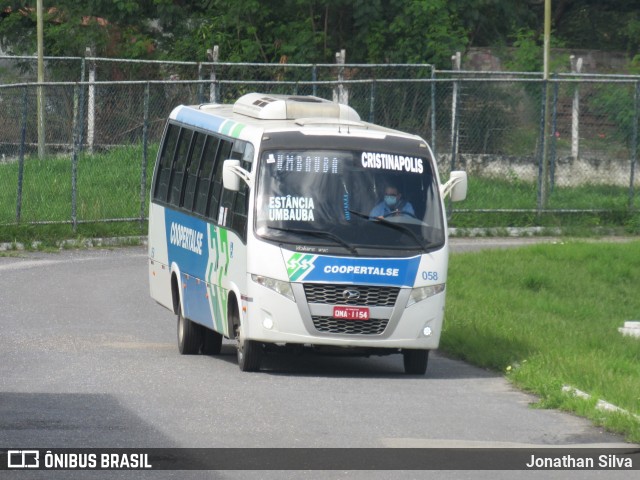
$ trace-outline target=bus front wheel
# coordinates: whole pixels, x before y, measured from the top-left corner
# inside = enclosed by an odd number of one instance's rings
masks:
[[[184,355],[189,355],[198,354],[203,341],[203,336],[202,327],[196,324],[183,316],[181,307],[178,304],[177,335],[179,352]]]
[[[418,350],[408,349],[402,351],[403,355],[404,369],[406,374],[419,375],[424,375],[427,369],[429,353],[429,350]]]
[[[241,325],[237,330],[236,334],[237,348],[237,355],[238,365],[241,371],[249,372],[252,371],[258,371],[260,367],[262,352],[262,347],[260,343],[252,340],[245,339],[242,330]]]

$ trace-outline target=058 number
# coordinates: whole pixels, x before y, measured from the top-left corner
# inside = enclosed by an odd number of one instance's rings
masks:
[[[422,275],[423,280],[432,281],[437,281],[438,279],[438,272],[434,271],[424,271],[423,270]]]

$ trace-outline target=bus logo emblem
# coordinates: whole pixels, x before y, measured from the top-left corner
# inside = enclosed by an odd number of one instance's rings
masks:
[[[360,298],[360,292],[356,290],[344,290],[342,293],[343,298],[346,300],[355,300]]]

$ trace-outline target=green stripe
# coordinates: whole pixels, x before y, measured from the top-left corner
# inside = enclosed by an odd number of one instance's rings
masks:
[[[221,125],[220,132],[221,133],[225,135],[229,135],[230,130],[232,129],[236,122],[232,122],[228,120],[224,120],[226,121]]]
[[[219,228],[217,230],[219,234],[219,246],[224,249],[225,259],[224,268],[219,268],[218,283],[220,308],[223,315],[227,315],[227,308],[228,298],[225,291],[222,286],[222,279],[227,276],[229,260],[229,247],[228,243],[227,230]],[[228,334],[227,329],[227,322],[222,322],[225,333]]]
[[[209,291],[211,306],[213,313],[213,319],[215,330],[228,335],[226,330],[227,324],[224,320],[223,316],[226,310],[221,308],[222,304],[227,302],[224,299],[224,290],[212,282],[213,278],[213,274],[219,266],[220,244],[218,240],[217,230],[214,225],[210,225],[210,235],[211,249],[214,253],[215,257],[210,259],[209,270],[207,281]]]
[[[231,136],[235,138],[239,137],[241,135],[240,134],[245,127],[245,125],[241,124],[237,123],[239,124],[236,124],[231,133]]]
[[[237,138],[246,126],[246,125],[235,122],[229,120],[225,120],[220,127],[219,132],[222,134]]]

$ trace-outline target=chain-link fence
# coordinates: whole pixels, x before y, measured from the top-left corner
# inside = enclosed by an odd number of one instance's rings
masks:
[[[0,224],[51,222],[85,222],[146,219],[150,172],[166,117],[175,105],[215,101],[228,104],[247,92],[311,94],[351,104],[364,120],[418,134],[432,144],[445,179],[453,168],[469,172],[469,199],[453,206],[452,224],[464,227],[545,223],[544,213],[564,214],[607,213],[627,221],[638,211],[637,188],[638,117],[640,109],[640,77],[559,75],[546,82],[539,75],[437,71],[426,65],[281,65],[178,62],[132,62],[104,59],[65,59],[48,61],[48,83],[40,85],[15,81],[33,79],[33,58],[0,59]],[[38,160],[38,131],[45,139],[47,156]],[[38,88],[42,91],[44,120],[38,123]],[[548,225],[558,225],[557,216]]]

